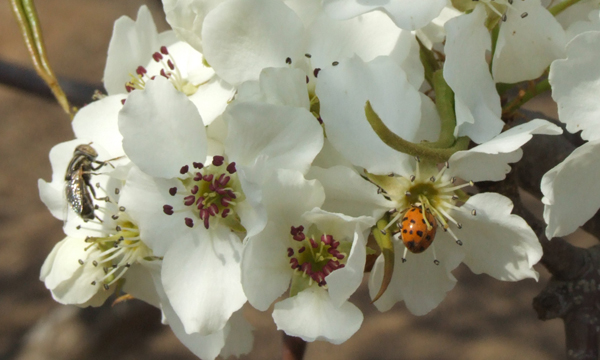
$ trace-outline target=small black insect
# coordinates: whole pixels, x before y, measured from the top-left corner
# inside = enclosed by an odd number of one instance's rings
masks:
[[[96,171],[110,162],[106,161],[100,161],[96,160],[98,153],[90,144],[84,144],[76,147],[74,151],[73,156],[67,168],[65,176],[66,185],[65,190],[66,199],[75,213],[77,213],[85,222],[96,218],[101,221],[94,213],[95,207],[92,197],[97,200],[107,200],[107,198],[97,198],[95,191],[91,183],[91,179],[92,171]],[[93,164],[99,164],[95,168]]]

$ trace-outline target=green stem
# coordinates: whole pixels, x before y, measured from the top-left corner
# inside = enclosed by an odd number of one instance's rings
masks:
[[[566,0],[548,9],[550,13],[554,16],[556,16],[571,6],[579,2],[581,0]]]
[[[463,137],[456,140],[452,146],[444,149],[433,148],[419,144],[413,143],[405,140],[392,132],[382,121],[372,108],[368,100],[365,106],[365,114],[372,128],[384,143],[396,150],[403,153],[439,163],[447,162],[451,155],[460,150],[464,150],[468,147],[469,141],[468,137]]]
[[[45,47],[39,22],[33,0],[10,0],[14,14],[18,23],[27,48],[37,73],[46,83],[65,112],[72,118],[73,115],[67,98],[59,84],[56,77],[51,68],[47,59]]]
[[[527,102],[536,96],[551,89],[551,86],[548,79],[544,79],[536,84],[536,85],[527,89],[523,95],[519,96],[509,103],[503,108],[502,114],[504,118],[504,116],[512,114]]]
[[[450,148],[455,142],[454,132],[456,125],[456,119],[454,105],[454,93],[445,80],[443,74],[443,70],[439,68],[433,75],[433,86],[435,91],[436,101],[436,107],[440,116],[441,122],[441,126],[440,135],[438,141],[433,143],[424,143],[423,146],[434,148]]]
[[[433,89],[434,87],[434,78],[433,80],[434,73],[440,69],[440,65],[436,58],[434,53],[432,51],[422,44],[422,42],[417,38],[418,43],[420,48],[420,60],[424,67],[425,79]]]

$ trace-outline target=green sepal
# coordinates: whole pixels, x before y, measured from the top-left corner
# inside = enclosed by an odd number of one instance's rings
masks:
[[[382,296],[387,289],[391,281],[394,269],[395,253],[391,233],[389,230],[384,233],[382,231],[388,224],[387,216],[377,222],[376,226],[372,230],[375,239],[381,250],[381,252],[384,258],[384,273],[380,289],[376,296],[373,298],[372,302],[374,302]]]

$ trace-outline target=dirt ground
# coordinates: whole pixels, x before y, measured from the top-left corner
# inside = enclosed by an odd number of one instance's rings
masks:
[[[54,244],[63,238],[60,221],[54,219],[38,198],[37,178],[51,179],[48,153],[53,145],[72,138],[69,120],[57,104],[6,86],[0,85],[0,294],[0,360],[101,359],[191,359],[195,358],[174,336],[168,327],[159,324],[160,313],[139,301],[131,301],[113,308],[81,309],[56,304],[39,279],[39,269]],[[338,346],[323,342],[309,344],[305,359],[473,359],[564,359],[564,338],[561,321],[540,322],[530,305],[549,277],[541,266],[536,267],[541,274],[540,283],[531,280],[514,283],[499,282],[485,275],[475,276],[464,265],[454,272],[460,282],[439,307],[426,316],[418,317],[411,315],[401,303],[385,314],[371,307],[365,284],[352,299],[365,313],[364,325],[348,342]],[[57,75],[94,83],[100,83],[113,21],[123,14],[133,18],[143,1],[45,0],[37,2],[51,63]],[[242,359],[279,359],[281,352],[280,336],[272,322],[269,311],[263,313],[248,307],[245,314],[256,329],[254,351]],[[31,66],[8,3],[0,5],[0,60]],[[161,29],[166,29],[158,1],[147,1]],[[593,244],[595,240],[583,235],[574,237],[578,244]],[[533,103],[534,108],[553,112],[546,102]]]

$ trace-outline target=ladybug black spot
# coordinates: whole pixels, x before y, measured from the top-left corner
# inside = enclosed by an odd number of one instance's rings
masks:
[[[415,224],[416,222],[413,218],[412,220],[411,218],[410,223]]]
[[[413,230],[410,230],[409,234],[412,235],[413,234]]]
[[[427,241],[431,241],[431,236],[429,235],[427,235],[426,238]]]
[[[423,219],[422,218],[422,223],[425,224],[426,224],[425,220]]]
[[[422,231],[418,230],[417,233],[417,234],[419,237],[423,237],[424,233]]]
[[[410,241],[406,243],[406,245],[410,250],[414,249],[415,245],[414,241]]]
[[[403,229],[403,233],[407,233],[407,229]]]
[[[405,217],[401,220],[404,221],[408,220],[408,217]]]

